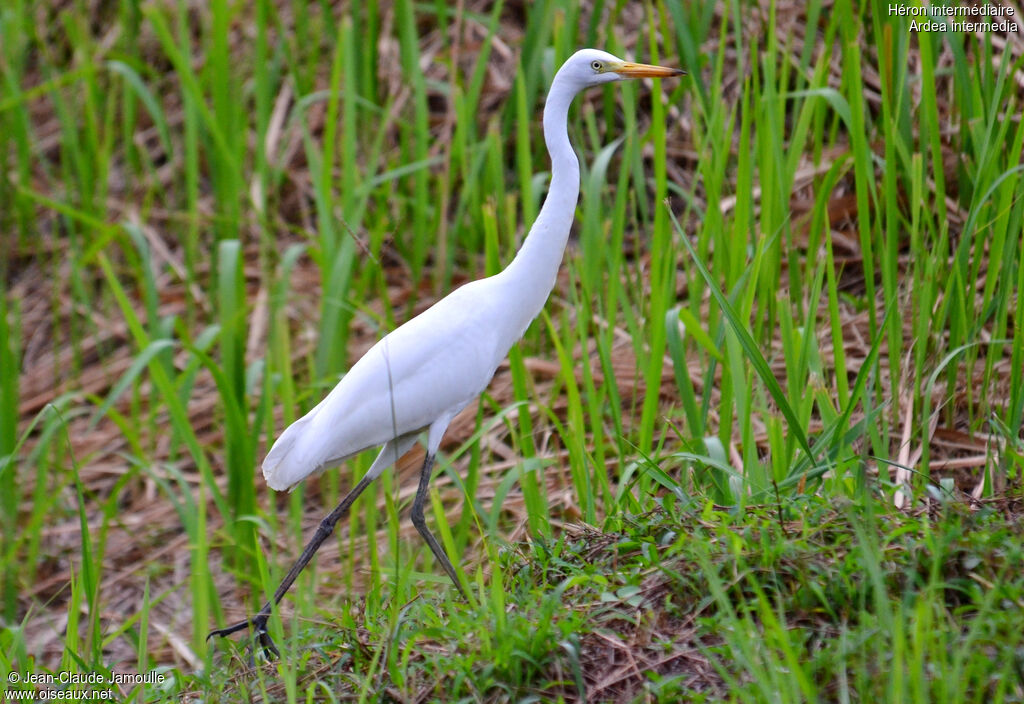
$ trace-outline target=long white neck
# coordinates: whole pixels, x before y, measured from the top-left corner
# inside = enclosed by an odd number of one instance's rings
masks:
[[[569,106],[578,91],[563,77],[556,75],[548,95],[543,114],[544,135],[552,166],[552,175],[549,191],[537,218],[513,261],[500,276],[513,281],[519,303],[516,307],[522,317],[519,335],[541,310],[555,282],[574,217],[579,194],[580,176],[578,159],[568,139],[567,124]]]

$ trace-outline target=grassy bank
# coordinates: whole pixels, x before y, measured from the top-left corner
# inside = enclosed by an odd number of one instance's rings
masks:
[[[1024,586],[1020,574],[1024,346],[1019,292],[1024,279],[1023,46],[1017,33],[917,32],[912,19],[869,4],[577,4],[571,2],[349,5],[266,2],[246,4],[8,3],[0,13],[0,279],[0,513],[1,673],[159,673],[163,684],[113,686],[118,698],[283,699],[512,700],[959,701],[1024,701]],[[538,118],[553,70],[580,45],[689,70],[684,81],[613,86],[583,95],[571,114],[570,135],[582,159],[583,193],[571,242],[554,295],[479,402],[454,421],[442,450],[427,517],[473,588],[468,604],[458,599],[407,519],[422,451],[417,448],[363,497],[271,623],[285,658],[250,672],[244,650],[204,640],[210,627],[246,617],[274,588],[314,525],[373,461],[370,453],[283,496],[267,491],[256,469],[280,430],[318,402],[357,357],[384,334],[465,281],[495,272],[510,260],[543,199],[548,165]],[[40,689],[6,678],[10,692]]]

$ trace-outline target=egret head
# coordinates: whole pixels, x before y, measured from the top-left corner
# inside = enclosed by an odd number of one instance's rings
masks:
[[[557,75],[569,81],[579,90],[591,86],[616,81],[645,77],[668,77],[682,75],[686,72],[678,69],[628,62],[604,51],[593,49],[582,49],[573,54],[563,65]]]

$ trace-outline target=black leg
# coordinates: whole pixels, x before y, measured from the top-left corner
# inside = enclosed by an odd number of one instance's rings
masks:
[[[428,453],[422,467],[418,489],[414,499],[411,515],[412,521],[420,534],[427,543],[431,550],[463,597],[468,598],[449,559],[434,536],[427,529],[423,511],[423,506],[428,490],[429,481],[431,477],[434,456]]]
[[[322,520],[314,535],[281,583],[270,600],[251,618],[220,629],[214,629],[208,634],[207,639],[216,636],[227,636],[246,629],[250,629],[267,656],[273,655],[279,657],[280,653],[267,631],[267,623],[273,606],[278,604],[320,547],[332,533],[337,523],[349,510],[352,504],[372,481],[374,477],[368,473],[344,498],[336,508]]]

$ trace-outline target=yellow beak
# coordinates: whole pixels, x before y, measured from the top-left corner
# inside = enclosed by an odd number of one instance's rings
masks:
[[[685,75],[686,71],[680,69],[628,62],[624,62],[617,67],[610,69],[615,73],[628,78],[655,77],[659,78]]]

